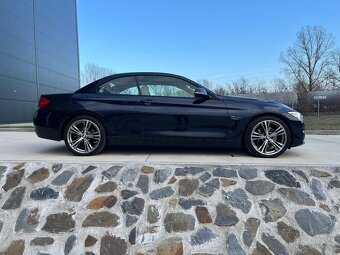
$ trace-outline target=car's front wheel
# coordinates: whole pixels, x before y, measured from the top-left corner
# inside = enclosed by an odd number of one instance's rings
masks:
[[[285,122],[278,118],[273,116],[262,116],[252,121],[247,128],[245,135],[244,143],[246,148],[251,154],[255,156],[269,158],[273,158],[278,156],[285,152],[288,147],[290,143],[291,138],[290,131],[288,127]]]
[[[64,132],[64,141],[67,147],[70,151],[76,155],[87,156],[93,155],[99,153],[105,148],[106,144],[106,135],[105,130],[103,126],[100,121],[93,117],[84,115],[73,118],[67,125]]]

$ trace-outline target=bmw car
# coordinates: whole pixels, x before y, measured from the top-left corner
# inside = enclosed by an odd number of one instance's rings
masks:
[[[35,132],[39,137],[59,141],[63,140],[70,151],[76,155],[88,156],[99,153],[107,146],[178,146],[228,148],[243,148],[254,156],[270,158],[279,156],[288,149],[304,144],[304,129],[303,116],[298,112],[281,103],[241,97],[218,95],[194,81],[181,76],[163,73],[140,72],[116,74],[100,79],[81,88],[73,93],[42,95],[39,101],[38,108],[34,117]]]

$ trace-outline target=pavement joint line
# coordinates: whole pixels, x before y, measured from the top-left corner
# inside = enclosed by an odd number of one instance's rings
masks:
[[[216,166],[220,165],[237,166],[248,166],[271,167],[340,167],[340,162],[337,164],[293,164],[295,163],[289,164],[282,164],[260,163],[246,163],[248,164],[241,163],[237,163],[217,162],[182,162],[178,161],[174,163],[175,162],[159,161],[133,161],[129,160],[125,161],[84,161],[78,162],[80,161],[56,160],[0,160],[0,162],[10,162],[8,163],[16,162],[14,163],[20,162],[24,162],[35,163],[39,162],[54,163],[80,164],[105,164],[109,163],[116,164],[127,164],[125,163],[142,164],[149,163],[153,165],[203,165]]]

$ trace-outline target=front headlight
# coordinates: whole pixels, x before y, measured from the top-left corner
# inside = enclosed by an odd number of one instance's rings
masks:
[[[295,111],[293,112],[288,112],[288,113],[302,122],[303,122],[303,115],[300,113]]]

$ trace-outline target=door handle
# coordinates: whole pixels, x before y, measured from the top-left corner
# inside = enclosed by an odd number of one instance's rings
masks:
[[[145,105],[150,105],[154,103],[156,103],[156,101],[149,99],[145,99],[147,100],[141,100],[140,102]]]

